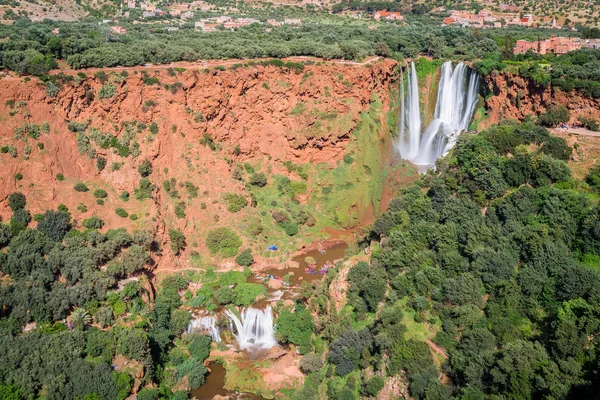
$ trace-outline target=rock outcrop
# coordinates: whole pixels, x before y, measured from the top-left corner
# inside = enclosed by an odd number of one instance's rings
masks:
[[[568,93],[558,88],[554,88],[551,84],[546,87],[541,87],[532,81],[507,72],[493,73],[484,78],[484,84],[490,95],[486,101],[487,117],[480,122],[479,128],[484,128],[495,124],[504,119],[524,120],[527,116],[536,116],[545,111],[552,104],[558,104],[567,107],[571,112],[571,122],[576,122],[578,115],[590,116],[600,121],[600,99],[594,99],[585,96],[575,90]]]

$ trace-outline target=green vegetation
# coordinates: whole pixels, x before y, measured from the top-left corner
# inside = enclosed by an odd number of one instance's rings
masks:
[[[307,350],[316,352],[300,365],[308,375],[298,399],[317,389],[328,390],[329,396],[373,395],[382,389],[384,379],[403,372],[409,383],[409,394],[416,399],[483,398],[498,396],[509,398],[593,398],[598,381],[594,372],[599,358],[590,338],[598,331],[600,305],[596,293],[600,285],[600,273],[597,267],[600,251],[598,196],[590,191],[596,189],[598,168],[591,170],[585,183],[574,180],[564,160],[570,148],[543,128],[532,124],[503,123],[477,135],[462,135],[450,155],[438,163],[437,171],[423,175],[417,183],[404,189],[372,226],[363,245],[384,238],[381,248],[374,248],[370,262],[357,262],[348,269],[347,306],[328,315],[323,312],[330,308],[329,287],[337,272],[329,273],[322,284],[307,292],[316,335]],[[450,378],[450,383],[439,381],[440,370]],[[361,372],[373,368],[375,378]],[[328,362],[320,367],[323,352]]]
[[[232,193],[226,193],[223,197],[227,205],[227,210],[232,213],[239,212],[243,208],[247,206],[247,201],[244,196]]]
[[[206,242],[207,246],[212,254],[219,254],[225,257],[234,257],[238,252],[239,248],[242,244],[240,239],[236,233],[227,227],[221,227],[209,231],[207,235]]]
[[[80,182],[74,186],[74,190],[78,192],[85,192],[89,191],[89,188],[84,183]]]

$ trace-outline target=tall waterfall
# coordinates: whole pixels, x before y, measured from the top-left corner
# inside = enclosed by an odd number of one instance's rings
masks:
[[[438,158],[443,157],[453,148],[460,133],[467,130],[478,102],[479,80],[478,74],[472,71],[463,63],[458,63],[454,69],[449,61],[443,64],[438,89],[434,117],[421,136],[422,121],[419,106],[419,92],[418,83],[414,61],[410,66],[410,75],[407,66],[406,77],[407,92],[404,96],[404,79],[401,79],[401,109],[399,139],[398,147],[402,158],[418,166],[432,166]]]
[[[250,351],[265,350],[277,345],[274,335],[274,323],[273,314],[270,306],[268,306],[263,310],[250,307],[243,310],[241,314],[241,319],[230,310],[226,310],[225,313],[229,318],[231,322],[231,330],[238,344],[239,350],[248,350]]]

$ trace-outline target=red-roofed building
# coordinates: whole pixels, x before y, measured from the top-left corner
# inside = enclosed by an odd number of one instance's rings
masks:
[[[374,13],[374,18],[377,20],[383,19],[390,20],[400,21],[404,19],[400,12],[389,12],[385,10],[381,10]]]

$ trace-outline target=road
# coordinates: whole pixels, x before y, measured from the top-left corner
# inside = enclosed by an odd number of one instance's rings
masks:
[[[578,135],[597,137],[600,137],[600,132],[593,131],[583,128],[569,128],[565,129],[561,128],[553,128],[549,131],[556,133],[562,133],[562,134],[566,133]]]

